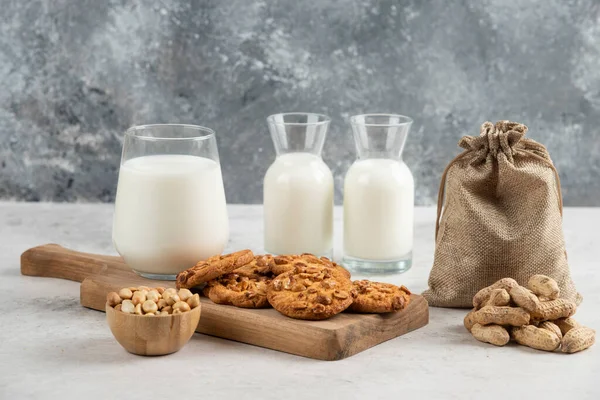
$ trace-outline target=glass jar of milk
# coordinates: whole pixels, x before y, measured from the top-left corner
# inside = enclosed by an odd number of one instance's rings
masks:
[[[349,268],[363,273],[376,272],[381,273],[406,271],[411,267],[413,243],[414,182],[412,173],[402,159],[403,148],[413,120],[402,115],[384,114],[368,114],[351,117],[351,124],[358,157],[347,172],[344,183],[344,264]]]
[[[332,257],[333,239],[333,204],[334,187],[332,173],[321,157],[321,153],[331,118],[324,115],[305,113],[287,113],[268,116],[267,120],[269,129],[273,140],[277,156],[265,175],[263,192],[264,196],[264,238],[266,251],[275,254],[290,254],[311,253],[321,256]]]
[[[134,271],[145,277],[155,279],[174,279],[178,273],[193,266],[199,261],[221,253],[227,244],[229,236],[228,217],[223,183],[214,131],[204,127],[189,125],[146,125],[130,128],[125,135],[115,205],[113,228],[113,242],[117,251]]]

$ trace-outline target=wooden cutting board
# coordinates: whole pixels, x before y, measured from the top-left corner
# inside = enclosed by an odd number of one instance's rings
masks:
[[[202,297],[202,314],[196,332],[233,340],[285,352],[321,360],[339,360],[353,355],[390,339],[400,336],[424,326],[428,323],[429,315],[427,302],[422,296],[413,294],[409,306],[401,312],[384,314],[364,314],[342,313],[323,321],[305,321],[288,318],[271,309],[254,310],[214,304],[209,299]],[[104,312],[107,293],[127,286],[174,287],[174,282],[150,280],[139,276],[131,271],[120,257],[83,253],[70,250],[55,244],[49,244],[26,250],[21,257],[21,271],[23,275],[59,278],[81,282],[80,297],[83,306]]]

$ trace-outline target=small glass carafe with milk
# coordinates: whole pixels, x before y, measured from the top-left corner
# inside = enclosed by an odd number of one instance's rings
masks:
[[[287,113],[272,115],[266,119],[276,152],[276,159],[265,174],[263,191],[264,197],[264,245],[267,252],[274,254],[293,254],[310,253],[320,256],[332,257],[333,236],[334,183],[332,173],[321,157],[321,153],[331,118],[324,115],[307,113]]]
[[[366,114],[351,117],[351,124],[358,157],[347,172],[344,183],[344,265],[352,270],[365,273],[382,273],[403,272],[409,269],[412,263],[414,198],[414,181],[412,173],[402,159],[402,152],[413,120],[402,115],[386,114]]]

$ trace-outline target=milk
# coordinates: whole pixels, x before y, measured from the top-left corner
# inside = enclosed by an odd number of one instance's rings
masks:
[[[223,183],[219,164],[211,159],[185,155],[156,155],[130,159],[121,165],[115,205],[113,239],[116,248],[128,265],[138,272],[153,274],[175,274],[194,265],[199,261],[222,252],[227,244],[229,233],[228,220]]]
[[[411,172],[403,162],[389,159],[365,159],[357,161],[353,164],[346,175],[344,187],[344,252],[345,256],[361,259],[386,261],[403,259],[412,252],[413,243],[414,182]]]
[[[319,156],[308,153],[298,153],[281,154],[270,167],[267,172],[264,179],[264,212],[265,248],[267,252],[278,254],[299,254],[305,252],[321,255],[330,255],[333,245],[333,177],[329,169]]]

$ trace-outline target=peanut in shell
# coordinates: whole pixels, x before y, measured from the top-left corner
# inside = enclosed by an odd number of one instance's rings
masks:
[[[544,321],[540,323],[539,323],[538,327],[542,329],[545,329],[552,332],[557,335],[558,339],[562,339],[563,335],[560,329],[557,325],[552,322],[548,321]]]
[[[566,317],[568,318],[561,318],[551,321],[559,327],[563,336],[565,335],[572,329],[579,327],[580,325],[575,319],[571,317]]]
[[[540,307],[540,302],[537,296],[533,292],[526,288],[522,286],[517,286],[510,289],[510,296],[513,302],[520,307],[531,313],[535,312]]]
[[[561,298],[560,299],[552,300],[545,302],[540,302],[540,303],[536,310],[531,312],[531,318],[538,321],[553,320],[570,317],[575,314],[577,306],[573,301]]]
[[[548,330],[533,326],[532,324],[520,327],[513,327],[511,332],[514,340],[518,343],[535,349],[547,351],[554,351],[561,345],[561,341],[556,334]]]
[[[473,321],[482,325],[486,325],[493,324],[507,326],[522,326],[528,324],[530,320],[530,314],[522,308],[518,307],[485,306],[473,314]]]
[[[478,324],[473,324],[471,331],[473,337],[482,342],[489,343],[498,346],[503,346],[507,344],[510,340],[510,336],[508,332],[504,327],[497,325],[489,325],[485,326]]]
[[[485,304],[485,305],[496,306],[509,306],[511,298],[508,291],[505,289],[499,288],[497,289],[493,289],[490,294],[489,298]]]
[[[557,299],[560,295],[560,290],[557,282],[553,279],[547,276],[543,275],[533,275],[528,282],[528,288],[534,293],[539,296],[545,297],[551,300]]]
[[[491,285],[482,289],[478,292],[477,292],[473,298],[473,304],[474,308],[478,309],[482,307],[488,300],[491,294],[494,289],[504,289],[508,291],[513,287],[518,286],[518,283],[514,279],[510,278],[503,278]]]
[[[562,340],[562,344],[561,351],[565,353],[573,353],[581,351],[586,349],[592,346],[595,342],[595,330],[583,326],[579,326],[581,327],[574,328],[568,331],[565,335]]]
[[[476,311],[474,308],[473,310],[468,313],[465,317],[463,321],[465,327],[470,333],[472,328],[475,323],[473,319],[473,316]]]

